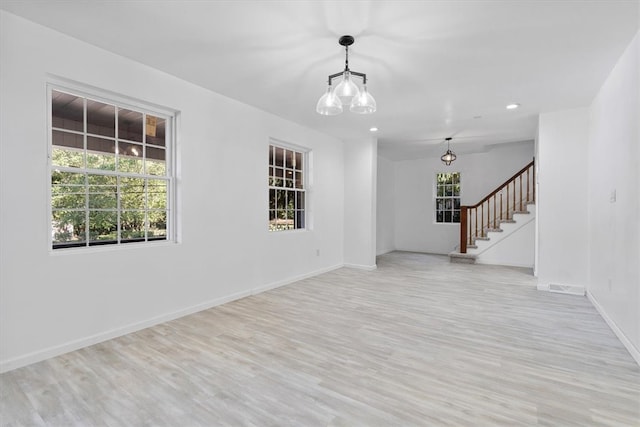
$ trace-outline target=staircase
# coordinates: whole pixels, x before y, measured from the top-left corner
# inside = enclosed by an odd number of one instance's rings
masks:
[[[460,244],[457,251],[453,251],[449,254],[451,262],[466,263],[500,263],[499,258],[510,258],[515,260],[510,263],[518,266],[517,257],[512,251],[533,251],[533,241],[529,242],[533,237],[533,223],[535,216],[535,165],[534,160],[509,179],[499,186],[479,202],[472,206],[461,206],[460,237]]]

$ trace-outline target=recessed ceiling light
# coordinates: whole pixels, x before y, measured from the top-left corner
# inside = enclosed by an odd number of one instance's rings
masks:
[[[483,117],[480,115],[476,115],[478,116],[473,116],[473,119],[480,119]]]
[[[513,109],[516,109],[521,105],[517,103],[513,103],[508,105],[507,104],[506,109],[512,110]]]
[[[369,130],[372,132],[377,132],[378,130],[378,128],[376,127],[371,127]]]

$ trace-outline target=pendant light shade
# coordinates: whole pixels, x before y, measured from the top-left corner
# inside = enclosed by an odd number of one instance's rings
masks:
[[[332,89],[331,85],[329,85],[325,93],[319,100],[316,107],[317,112],[322,115],[328,115],[328,116],[340,114],[343,110],[342,104],[340,100],[334,93]]]
[[[344,71],[342,80],[336,87],[334,93],[340,100],[343,105],[347,105],[351,104],[352,99],[360,95],[360,91],[357,86],[352,80],[350,71]]]
[[[449,166],[452,162],[456,160],[457,156],[454,152],[450,150],[450,143],[451,137],[449,137],[445,139],[447,142],[447,151],[441,156],[441,160],[445,165]]]
[[[339,38],[339,44],[345,47],[345,67],[344,71],[330,75],[328,78],[328,88],[326,93],[322,95],[316,106],[316,110],[319,114],[326,115],[335,115],[340,114],[343,110],[343,106],[349,106],[350,111],[360,114],[369,114],[375,112],[377,107],[374,99],[368,92],[366,87],[367,79],[366,74],[361,73],[350,70],[348,60],[349,48],[354,42],[354,37],[345,35]],[[342,79],[332,92],[332,80],[339,77]],[[359,87],[354,81],[354,77],[362,79],[362,87]]]
[[[374,98],[369,94],[365,85],[364,84],[358,96],[353,97],[350,107],[350,111],[355,113],[362,114],[369,114],[375,112],[377,108],[376,102]]]

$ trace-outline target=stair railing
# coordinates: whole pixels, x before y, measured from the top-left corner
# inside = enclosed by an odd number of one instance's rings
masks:
[[[527,211],[527,204],[535,202],[535,159],[473,206],[460,206],[460,253],[467,253],[467,246],[475,244],[476,240],[486,239],[488,231],[499,229],[501,222],[512,221],[514,213]]]

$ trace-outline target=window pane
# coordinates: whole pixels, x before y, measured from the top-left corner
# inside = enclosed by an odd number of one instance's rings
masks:
[[[275,149],[275,165],[281,167],[285,166],[284,165],[284,149],[277,147]]]
[[[53,147],[52,154],[52,166],[73,167],[80,168],[84,167],[84,153],[81,151],[70,150]]]
[[[166,120],[152,115],[146,114],[146,124],[145,128],[146,134],[146,143],[158,146],[165,146]]]
[[[305,226],[305,220],[304,211],[299,210],[295,210],[295,228],[298,229],[303,229]]]
[[[443,186],[439,186],[437,190],[437,196],[440,197],[444,196],[444,188]]]
[[[454,210],[453,213],[453,222],[460,222],[460,211],[458,210]]]
[[[163,180],[153,179],[149,179],[147,182],[147,209],[166,209],[167,205],[167,181]]]
[[[303,192],[296,192],[296,203],[295,208],[299,210],[304,210],[305,208],[305,193]]]
[[[92,169],[115,170],[115,141],[112,140],[94,137],[87,137],[87,167]]]
[[[81,173],[77,173],[54,171],[51,177],[51,185],[52,209],[75,209],[77,208],[84,209],[86,201],[85,188],[85,175]]]
[[[81,243],[86,242],[85,226],[86,218],[85,211],[69,210],[54,210],[52,213],[52,228],[53,246],[61,246],[60,243],[68,243],[64,246],[71,246],[70,243]]]
[[[453,200],[454,206],[453,204],[454,209],[460,209],[460,199],[458,198],[454,198]]]
[[[120,203],[122,209],[145,209],[145,195],[144,178],[134,178],[122,177],[120,180]]]
[[[442,211],[437,211],[436,216],[436,221],[439,222],[443,222],[444,215]]]
[[[164,149],[146,146],[146,163],[147,173],[151,175],[155,175],[162,176],[166,175],[166,164],[165,160],[166,154],[166,150]]]
[[[452,186],[450,185],[446,185],[445,188],[445,196],[452,196],[453,194]]]
[[[276,229],[276,211],[274,210],[269,210],[269,230],[272,231]]]
[[[106,104],[92,100],[87,100],[87,132],[90,133],[104,136],[115,137],[115,106]]]
[[[142,173],[143,161],[142,163],[143,150],[142,146],[138,144],[119,142],[118,147],[119,158],[118,163],[118,170],[123,172]]]
[[[292,169],[294,165],[294,152],[290,150],[285,150],[285,166],[286,168],[290,168]]]
[[[444,199],[436,199],[436,210],[444,210]]]
[[[283,178],[284,176],[284,169],[280,168],[275,168],[275,176],[279,178]]]
[[[56,91],[52,91],[52,127],[78,131],[84,131],[84,100],[80,97]]]
[[[274,151],[275,147],[271,145],[269,147],[269,165],[272,166],[274,165]]]
[[[459,184],[460,182],[460,175],[459,173],[456,173],[452,174],[452,183],[455,184]]]
[[[148,235],[149,239],[155,239],[162,238],[166,239],[167,233],[167,211],[148,211],[149,223],[149,228]]]
[[[117,178],[114,176],[96,175],[88,174],[89,196],[89,208],[96,209],[117,209]]]
[[[52,133],[52,165],[67,167],[76,167],[80,168],[84,167],[84,138],[82,135],[53,130]]]
[[[53,130],[52,133],[52,142],[54,146],[66,147],[73,148],[80,150],[84,150],[84,138],[82,134],[78,134],[61,131]]]
[[[276,207],[276,190],[272,189],[270,189],[269,192],[269,209],[275,209]]]
[[[452,220],[452,212],[448,211],[445,211],[444,214],[444,222],[451,222]]]
[[[444,209],[447,210],[451,210],[452,208],[452,199],[445,199],[444,202]]]
[[[125,109],[118,109],[118,138],[139,142],[143,142],[143,114],[139,112]]]
[[[303,160],[302,153],[296,152],[295,155],[295,169],[298,170],[302,170],[303,166]]]
[[[276,194],[277,198],[276,203],[276,208],[279,210],[284,210],[286,207],[286,190],[276,190]]]
[[[120,216],[121,241],[140,241],[145,239],[145,211],[123,211]]]
[[[286,188],[292,188],[294,187],[293,180],[291,179],[285,179],[284,182]]]
[[[295,172],[295,188],[304,188],[303,176],[302,172]]]
[[[295,209],[296,191],[287,191],[287,209],[291,210]]]
[[[89,226],[90,244],[101,243],[117,243],[117,213],[113,211],[89,211]]]

